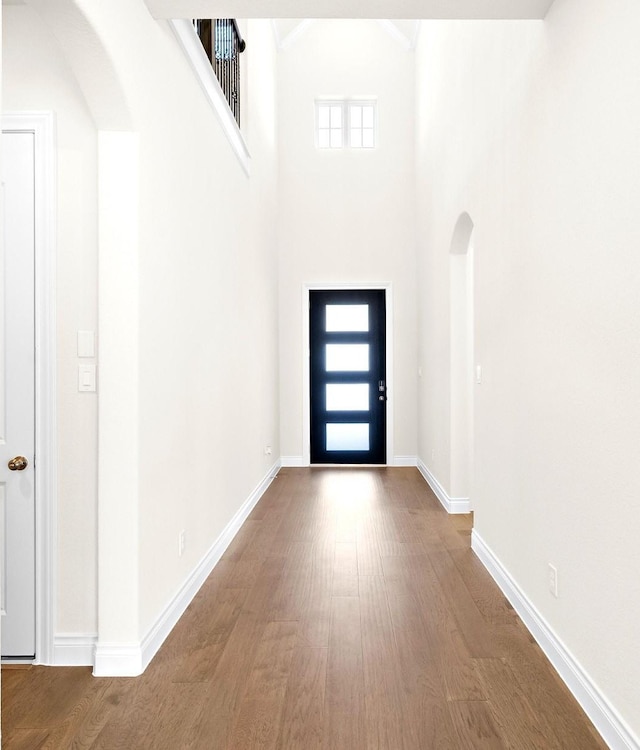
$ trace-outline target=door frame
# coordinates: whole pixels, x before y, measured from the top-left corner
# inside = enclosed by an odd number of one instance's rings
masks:
[[[386,466],[394,465],[393,419],[394,407],[393,346],[393,305],[392,282],[374,283],[352,283],[348,282],[334,283],[305,283],[302,290],[303,352],[303,382],[302,386],[303,404],[303,439],[302,466],[310,466],[310,439],[311,419],[310,396],[310,328],[309,313],[310,291],[355,290],[385,290],[386,324],[386,382],[387,386],[386,417]]]
[[[57,485],[56,444],[56,242],[56,200],[55,123],[53,112],[18,112],[1,114],[2,131],[34,133],[35,167],[35,464],[36,469],[35,482],[35,657],[32,663],[50,665],[54,663],[54,640],[57,568],[56,519]]]

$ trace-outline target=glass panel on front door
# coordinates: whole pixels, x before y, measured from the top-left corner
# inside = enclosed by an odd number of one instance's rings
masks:
[[[328,344],[326,347],[326,371],[362,371],[367,372],[369,369],[369,346],[361,344]]]
[[[385,316],[385,293],[381,290],[329,290],[310,292],[311,456],[311,463],[386,463]]]
[[[326,428],[326,447],[327,451],[369,451],[369,424],[327,423]]]
[[[326,411],[368,411],[370,402],[369,393],[369,383],[349,384],[342,384],[335,383],[326,385]]]
[[[350,331],[365,332],[369,330],[369,305],[326,305],[326,326],[325,330],[329,332]]]

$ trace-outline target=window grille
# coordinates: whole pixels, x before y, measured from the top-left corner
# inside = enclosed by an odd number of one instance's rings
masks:
[[[240,70],[239,55],[245,50],[246,44],[241,35],[235,19],[194,19],[194,26],[209,60],[215,72],[223,92],[236,121],[240,126]]]
[[[344,119],[343,106],[341,102],[319,102],[316,109],[317,121],[317,145],[321,148],[342,148],[343,144],[343,121]]]
[[[376,145],[377,115],[376,117],[377,104],[375,100],[346,99],[340,100],[332,100],[320,99],[315,101],[316,117],[316,146],[321,149],[373,149]]]
[[[375,107],[373,103],[349,103],[349,129],[350,133],[349,142],[351,148],[373,148],[375,145]]]

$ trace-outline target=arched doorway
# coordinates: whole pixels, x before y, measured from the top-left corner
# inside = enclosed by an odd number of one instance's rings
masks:
[[[120,303],[123,272],[130,268],[133,251],[122,262],[109,246],[124,247],[122,228],[128,233],[132,221],[124,222],[137,211],[137,197],[132,190],[122,191],[121,184],[136,186],[137,156],[128,144],[136,139],[124,85],[95,15],[97,10],[78,0],[32,0],[12,7],[13,23],[4,27],[6,38],[13,38],[13,49],[29,49],[25,42],[37,37],[46,44],[32,46],[53,53],[46,62],[34,54],[24,75],[17,55],[12,58],[13,66],[6,66],[11,44],[3,47],[3,112],[56,124],[42,127],[45,157],[36,171],[46,177],[38,185],[39,206],[51,207],[44,211],[48,225],[56,226],[56,217],[70,217],[80,204],[88,217],[77,234],[82,254],[97,262],[100,244],[100,295],[94,305],[102,305],[109,291]],[[89,490],[81,512],[62,492],[58,513],[56,468],[63,474],[71,463],[64,452],[56,460],[58,435],[56,428],[69,414],[68,403],[56,400],[55,379],[57,342],[54,274],[43,261],[41,271],[36,267],[36,308],[47,312],[38,355],[42,363],[45,348],[51,365],[43,368],[38,387],[51,392],[50,409],[43,410],[44,398],[36,398],[36,410],[38,470],[36,514],[36,584],[35,605],[36,628],[35,663],[92,663],[95,637],[90,626],[77,637],[57,632],[56,610],[71,586],[62,589],[63,574],[57,551],[68,545],[70,527],[86,528],[85,538],[94,539],[95,497]],[[101,397],[113,379],[105,376],[108,362],[117,361],[121,335],[113,315],[99,315],[111,329],[101,330]],[[110,544],[99,543],[105,562],[99,569],[112,567],[120,545],[115,521]],[[100,159],[100,165],[82,160],[82,171],[68,158],[70,153],[81,162],[82,147],[90,141],[88,134],[95,135],[93,156]],[[96,193],[88,192],[77,202],[81,182],[56,176],[93,174]],[[55,250],[56,232],[51,229],[46,251],[40,254],[52,268],[59,254]],[[99,533],[116,514],[111,502],[102,502]],[[57,223],[67,252],[65,261],[73,258],[73,241],[64,242],[64,222]],[[57,279],[67,292],[72,283],[64,275],[65,263],[59,264]],[[46,87],[33,84],[39,69],[51,74]],[[85,105],[91,116],[86,123],[74,117]],[[77,309],[62,304],[57,309],[68,313],[65,323],[75,315]],[[95,322],[89,303],[85,304],[86,319]],[[7,99],[7,84],[21,95]],[[113,429],[112,445],[123,442]],[[101,439],[99,451],[103,452],[110,444]],[[114,590],[98,581],[98,590]],[[70,327],[58,324],[59,332]],[[119,327],[127,331],[128,321]],[[136,247],[132,240],[126,249]],[[92,548],[84,559],[91,559]],[[63,414],[57,423],[56,412]]]
[[[466,211],[459,218],[454,229],[450,250],[449,264],[450,270],[450,453],[451,457],[450,490],[452,498],[469,499],[471,508],[473,476],[473,378],[474,324],[474,260],[473,237],[474,224]]]

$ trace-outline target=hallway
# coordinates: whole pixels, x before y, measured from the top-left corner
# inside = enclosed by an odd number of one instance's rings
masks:
[[[27,667],[2,670],[3,747],[9,750],[33,748],[122,748],[247,750],[251,748],[432,750],[489,748],[589,750],[606,747],[470,549],[470,516],[448,516],[415,469],[282,469],[144,675],[138,678],[93,678],[88,668]]]

